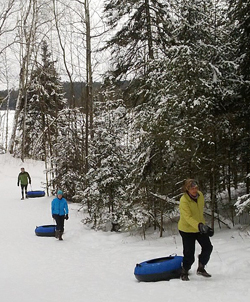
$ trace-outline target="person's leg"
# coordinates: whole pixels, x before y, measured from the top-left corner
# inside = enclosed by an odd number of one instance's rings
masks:
[[[59,231],[58,236],[59,240],[63,240],[62,237],[64,230],[64,214],[63,216],[59,216]]]
[[[55,237],[59,239],[59,240],[63,240],[62,237],[64,230],[64,214],[63,216],[57,215],[53,215],[54,218],[56,222],[56,226]]]
[[[180,230],[181,238],[182,236],[183,248],[183,259],[181,275],[181,279],[184,281],[189,281],[188,272],[194,262],[195,258],[194,259],[195,249],[195,242],[196,238],[195,233],[189,233],[181,232]]]
[[[208,262],[210,258],[211,252],[212,254],[213,247],[211,243],[210,239],[207,235],[201,234],[200,233],[197,237],[197,240],[201,246],[201,252],[199,256],[198,255],[199,261],[198,268],[196,273],[205,277],[211,277],[211,275],[205,271],[205,266]]]
[[[28,185],[24,185],[25,192],[25,196],[27,199],[27,189]]]
[[[207,264],[210,258],[211,252],[212,254],[213,247],[211,243],[210,239],[207,235],[201,234],[200,233],[197,237],[197,240],[201,246],[201,254],[199,256],[199,261],[204,267]]]
[[[183,256],[184,254],[183,261],[183,267],[186,271],[190,270],[191,267],[195,260],[194,253],[195,255],[195,247],[196,233],[188,233],[180,231],[180,234],[182,238],[183,246]]]
[[[55,238],[58,238],[59,237],[60,223],[59,215],[54,214],[53,217],[55,219],[56,223]]]
[[[24,199],[24,185],[21,184],[21,191],[22,199]]]
[[[64,230],[64,216],[58,215],[56,216],[58,216],[57,219],[57,223],[58,229],[57,227],[58,230],[63,232]]]

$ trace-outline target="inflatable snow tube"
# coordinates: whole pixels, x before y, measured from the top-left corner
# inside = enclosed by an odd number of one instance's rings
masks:
[[[175,278],[179,278],[181,274],[181,272],[183,257],[181,256],[170,256],[168,257],[158,258],[142,262],[142,263],[136,265],[134,272],[135,277],[139,281],[152,282],[164,280],[169,280]]]
[[[41,226],[37,226],[35,230],[35,234],[38,236],[50,237],[54,237],[55,235],[55,233],[56,225],[45,225]]]
[[[37,190],[38,191],[28,191],[27,193],[27,197],[30,198],[37,197],[41,197],[45,196],[45,191],[41,191]]]

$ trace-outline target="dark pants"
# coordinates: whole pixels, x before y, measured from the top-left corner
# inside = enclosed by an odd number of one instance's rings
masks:
[[[63,232],[64,232],[64,217],[66,216],[62,215],[64,216],[54,214],[53,217],[55,219],[56,223],[56,230]]]
[[[24,189],[25,191],[25,197],[27,194],[27,186],[29,185],[22,185],[21,183],[21,188],[22,198],[24,198]]]
[[[201,252],[199,256],[198,255],[199,261],[204,267],[208,262],[213,249],[210,239],[207,235],[198,233],[188,233],[180,231],[180,234],[182,238],[183,246],[183,256],[184,254],[183,263],[183,268],[188,271],[191,267],[195,260],[195,244],[196,240],[197,240],[201,247]]]

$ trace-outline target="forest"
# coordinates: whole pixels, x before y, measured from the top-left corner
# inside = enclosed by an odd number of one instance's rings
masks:
[[[177,215],[183,181],[187,178],[195,178],[206,197],[207,210],[210,214],[212,227],[216,218],[223,224],[240,222],[239,218],[250,210],[250,0],[219,1],[215,0],[105,0],[101,1],[81,0],[31,0],[27,1],[1,0],[0,31],[0,45],[1,67],[0,82],[8,93],[2,99],[8,111],[10,95],[13,90],[17,90],[14,123],[10,141],[6,151],[21,159],[30,158],[44,161],[46,174],[44,186],[48,195],[53,194],[60,187],[69,201],[82,203],[82,208],[88,215],[84,222],[96,229],[105,229],[107,223],[111,223],[115,231],[145,230],[152,225],[162,237],[165,222],[174,220]],[[63,85],[67,81],[67,93]],[[15,74],[15,59],[18,67]]]
[[[14,89],[10,91],[6,90],[0,91],[0,106],[1,110],[15,110],[17,101],[18,93],[18,89]],[[75,82],[73,83],[74,89],[74,93],[73,91],[76,101],[76,107],[80,107],[82,106],[82,102],[81,101],[82,95],[86,95],[86,83],[80,82]],[[67,82],[61,82],[62,88],[62,90],[69,106],[70,102],[71,88],[71,83]],[[94,94],[97,95],[99,94],[101,87],[101,83],[99,82],[93,82],[93,86]]]

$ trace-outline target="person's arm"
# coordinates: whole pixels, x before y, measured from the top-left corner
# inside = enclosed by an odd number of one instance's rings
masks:
[[[31,184],[31,178],[28,172],[27,171],[27,175],[29,180],[29,184]]]
[[[51,203],[51,212],[53,218],[54,210],[54,198]]]
[[[65,213],[65,219],[68,220],[69,218],[68,214],[69,210],[68,209],[68,205],[66,200],[65,198],[65,203],[64,207]]]
[[[65,214],[67,215],[69,213],[68,206],[66,199],[65,200]]]
[[[19,182],[20,178],[19,180],[20,173],[18,176],[17,182],[17,186],[19,186]]]

